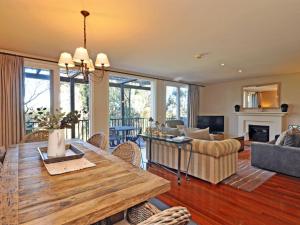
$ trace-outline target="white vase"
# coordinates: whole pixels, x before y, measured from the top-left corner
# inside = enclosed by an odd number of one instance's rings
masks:
[[[55,129],[49,131],[48,148],[47,155],[48,153],[48,157],[58,157],[65,156],[65,134],[64,129]]]

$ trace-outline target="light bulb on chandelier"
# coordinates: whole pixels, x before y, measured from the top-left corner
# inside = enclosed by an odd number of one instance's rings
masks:
[[[60,67],[64,67],[66,70],[67,75],[72,78],[74,78],[81,74],[82,74],[85,80],[88,80],[89,75],[97,76],[98,75],[94,72],[95,68],[92,60],[89,56],[86,46],[86,17],[90,15],[89,11],[82,10],[81,13],[83,15],[84,19],[84,47],[77,47],[73,56],[69,53],[65,52],[61,53],[58,64]],[[96,58],[95,65],[96,67],[101,68],[102,72],[102,73],[101,77],[105,76],[104,75],[105,68],[109,67],[110,65],[107,55],[104,53],[98,53]],[[75,66],[79,67],[79,71],[72,75],[69,75],[69,68],[75,67]]]

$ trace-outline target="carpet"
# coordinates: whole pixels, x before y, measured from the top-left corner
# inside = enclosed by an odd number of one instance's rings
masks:
[[[171,207],[169,206],[158,199],[157,198],[153,198],[148,201],[153,204],[155,206],[162,211]],[[188,224],[189,225],[198,225],[198,224],[191,220],[190,221]]]
[[[238,163],[238,169],[237,173],[222,181],[223,184],[226,184],[238,189],[249,192],[251,192],[257,188],[269,179],[274,175],[277,173],[261,169],[251,166],[250,160],[239,160]]]

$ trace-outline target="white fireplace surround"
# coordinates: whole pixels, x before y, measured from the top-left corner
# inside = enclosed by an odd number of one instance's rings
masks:
[[[288,113],[280,112],[238,112],[234,114],[238,117],[238,135],[241,136],[248,136],[248,131],[249,125],[254,125],[269,126],[269,140],[273,140],[275,137],[275,135],[279,134],[283,131],[284,125],[284,118],[287,114]]]

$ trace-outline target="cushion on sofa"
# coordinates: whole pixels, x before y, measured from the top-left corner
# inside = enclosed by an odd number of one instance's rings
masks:
[[[300,133],[298,132],[288,131],[285,138],[283,145],[284,146],[296,147],[300,147]]]
[[[237,152],[240,148],[240,142],[234,139],[228,139],[220,141],[214,141],[200,140],[194,139],[192,143],[193,147],[193,152],[197,152],[203,154],[211,156],[218,158],[222,156],[223,156]]]
[[[206,140],[211,140],[211,137],[209,133],[209,128],[203,129],[191,128],[188,128],[184,129],[185,136],[188,137],[195,139]]]
[[[287,130],[283,132],[282,132],[277,139],[275,143],[275,145],[283,145],[286,137],[287,133],[288,130]]]
[[[284,145],[285,140],[287,136],[287,135],[291,135],[295,134],[300,133],[300,130],[296,128],[291,128],[281,133],[277,139],[275,143],[275,145]],[[291,138],[289,138],[288,142],[292,141],[291,140]],[[290,146],[292,145],[288,145],[287,144],[285,145]]]

